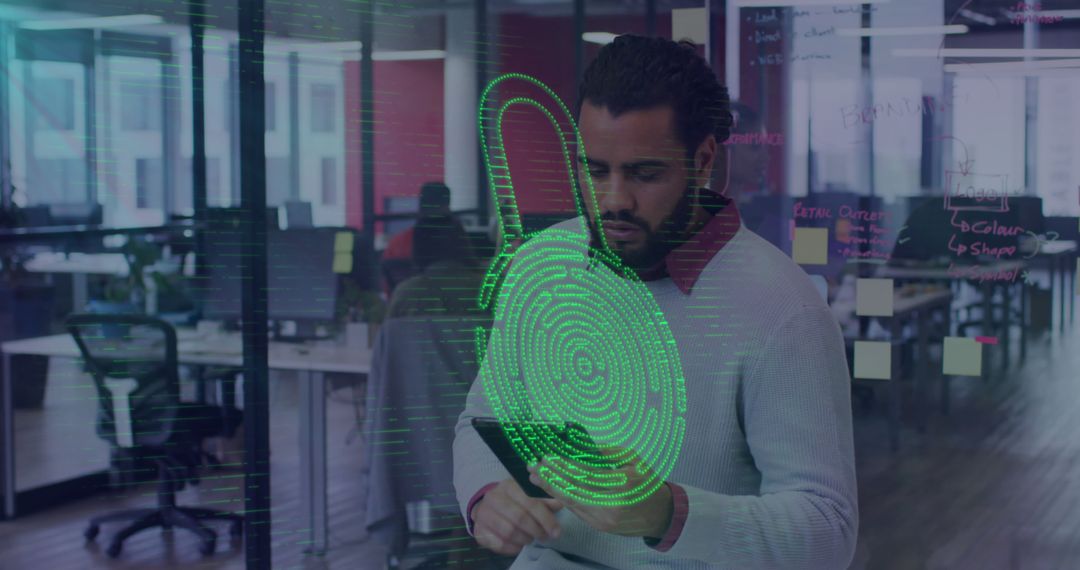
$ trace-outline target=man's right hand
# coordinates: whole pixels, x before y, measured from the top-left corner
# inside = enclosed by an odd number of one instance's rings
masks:
[[[513,478],[507,478],[488,490],[473,507],[472,515],[474,536],[480,545],[499,554],[510,556],[517,555],[523,547],[536,540],[552,540],[559,536],[560,528],[555,515],[563,506],[555,499],[538,499],[527,496]]]

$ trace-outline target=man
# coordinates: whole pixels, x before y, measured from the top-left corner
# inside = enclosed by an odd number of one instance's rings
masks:
[[[591,177],[596,200],[584,200],[594,243],[602,231],[611,249],[639,274],[665,315],[678,348],[686,389],[685,433],[680,454],[664,484],[643,500],[620,506],[593,506],[574,501],[541,476],[544,464],[531,466],[532,481],[555,498],[529,499],[470,427],[471,417],[493,415],[479,381],[475,382],[457,427],[455,443],[455,486],[462,513],[478,543],[496,552],[517,557],[512,569],[657,568],[688,569],[739,568],[843,569],[854,553],[858,520],[848,372],[841,332],[806,274],[784,254],[742,226],[734,203],[705,189],[715,167],[726,168],[717,145],[728,137],[731,120],[726,91],[691,46],[654,38],[621,36],[603,48],[585,74],[578,101],[578,124],[587,154],[578,174],[587,193],[586,176]],[[628,489],[648,474],[651,466],[633,463],[621,468]],[[577,219],[559,225],[572,229]]]
[[[484,277],[483,269],[470,244],[469,238],[460,223],[450,215],[422,217],[414,227],[412,258],[419,273],[399,284],[394,290],[387,312],[387,318],[412,317],[433,317],[453,315],[486,316],[486,312],[479,308],[476,297]]]
[[[427,182],[420,188],[419,203],[419,213],[420,217],[450,215],[450,190],[443,182]],[[395,235],[388,243],[382,255],[383,259],[412,260],[413,240],[414,228],[410,228]]]

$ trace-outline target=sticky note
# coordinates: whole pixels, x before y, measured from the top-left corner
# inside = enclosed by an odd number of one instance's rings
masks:
[[[887,380],[891,380],[891,358],[892,354],[891,343],[878,341],[856,341],[854,347],[854,378]]]
[[[949,375],[982,376],[982,344],[971,338],[959,337],[945,337],[944,342],[943,373]]]
[[[335,252],[333,260],[333,272],[341,274],[351,273],[353,265],[353,257],[351,252]]]
[[[828,302],[828,284],[824,276],[820,275],[809,275],[810,279],[817,290],[823,301]]]
[[[866,316],[889,317],[894,315],[893,301],[894,297],[894,283],[893,279],[861,278],[856,281],[856,316]]]
[[[353,251],[354,243],[354,234],[351,232],[337,232],[335,235],[334,251],[337,253],[342,252],[347,252],[351,253]]]
[[[795,227],[792,256],[796,263],[808,265],[823,265],[828,263],[828,228],[805,228]]]
[[[672,10],[672,38],[676,41],[687,39],[702,46],[708,42],[708,24],[710,20],[706,8],[684,8]]]

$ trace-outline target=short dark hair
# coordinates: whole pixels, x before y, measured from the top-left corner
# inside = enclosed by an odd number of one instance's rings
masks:
[[[760,116],[754,109],[740,102],[731,102],[731,110],[733,117],[732,131],[742,134],[757,132],[761,130],[764,126]]]
[[[692,156],[709,134],[715,135],[719,144],[728,139],[732,123],[729,94],[691,42],[632,35],[621,35],[601,49],[597,57],[588,67],[580,87],[575,117],[580,118],[580,111],[585,102],[605,108],[615,117],[630,111],[649,109],[669,104],[674,110],[676,134],[686,147],[688,156]]]
[[[445,208],[449,206],[451,193],[449,187],[443,182],[425,182],[421,187],[419,197],[419,207],[422,212],[433,209]]]

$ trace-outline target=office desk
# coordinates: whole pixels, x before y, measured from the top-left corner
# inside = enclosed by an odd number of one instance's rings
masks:
[[[269,348],[268,368],[301,372],[299,419],[299,441],[308,445],[301,445],[301,497],[306,499],[305,521],[309,523],[311,544],[309,552],[320,553],[326,550],[328,537],[327,520],[326,384],[325,372],[368,374],[371,366],[371,352],[368,347],[354,348],[326,342],[307,344],[271,342]],[[15,516],[15,477],[14,416],[11,397],[12,392],[11,355],[24,354],[79,359],[81,355],[71,335],[63,334],[0,343],[4,369],[3,385],[0,394],[4,403],[0,409],[0,431],[2,435],[2,469],[0,475],[3,484],[4,512],[8,518]],[[238,334],[222,335],[204,340],[196,337],[194,331],[179,329],[178,334],[178,361],[183,365],[242,366],[242,357]]]
[[[976,281],[981,292],[983,320],[983,335],[988,335],[993,326],[992,311],[992,299],[995,286],[1000,286],[1002,290],[1003,302],[1006,308],[1011,307],[1012,288],[1018,284],[1021,289],[1021,318],[1020,322],[1021,346],[1020,361],[1026,360],[1027,336],[1026,320],[1027,316],[1027,294],[1026,283],[1021,275],[1026,266],[1023,260],[1004,260],[979,266],[980,273],[1016,272],[1017,278],[1012,281],[1000,281],[980,280],[968,276],[953,274],[946,266],[920,267],[882,266],[874,273],[877,278],[890,278],[900,281],[942,281],[950,283],[960,281]],[[1010,311],[1006,309],[1003,313],[1003,334],[1000,340],[1002,368],[1007,369],[1010,363],[1010,334],[1011,318]],[[984,376],[989,368],[984,357]]]
[[[917,368],[913,373],[915,395],[919,409],[918,426],[920,431],[925,429],[927,415],[923,399],[924,390],[923,383],[930,376],[929,359],[929,342],[931,323],[930,316],[936,311],[941,311],[945,314],[944,322],[945,330],[949,329],[950,308],[954,294],[948,289],[937,289],[906,295],[894,290],[893,313],[892,317],[859,317],[868,319],[875,318],[888,320],[891,342],[900,339],[904,323],[911,322],[915,325],[917,333]],[[895,451],[899,446],[899,432],[901,411],[900,404],[901,394],[900,379],[896,372],[899,368],[900,360],[894,352],[892,360],[893,378],[890,382],[890,403],[889,418],[890,446]],[[866,382],[879,382],[874,379]]]
[[[88,298],[87,275],[126,276],[130,270],[123,254],[115,253],[81,254],[77,253],[67,254],[51,252],[37,254],[23,265],[28,272],[48,274],[72,274],[72,299],[74,311],[82,311],[87,304]]]
[[[1076,274],[1074,266],[1078,247],[1075,241],[1064,240],[1042,243],[1032,258],[1039,260],[1046,260],[1049,269],[1051,289],[1057,288],[1059,299],[1059,330],[1064,333],[1066,320],[1066,301],[1069,305],[1069,324],[1073,322],[1075,311],[1075,302]],[[1070,286],[1066,286],[1067,278]]]

